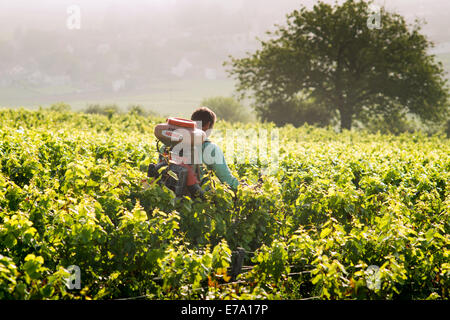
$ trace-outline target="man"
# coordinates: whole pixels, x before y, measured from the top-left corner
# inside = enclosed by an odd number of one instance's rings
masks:
[[[202,148],[202,161],[207,167],[209,169],[215,172],[220,181],[227,184],[236,192],[239,182],[231,173],[229,168],[226,163],[224,155],[219,147],[207,138],[203,143]],[[191,116],[191,120],[196,121],[199,127],[209,136],[213,128],[216,121],[216,116],[213,111],[206,107],[202,107],[195,110]],[[202,178],[204,174],[203,169],[201,167],[199,180],[203,183]]]

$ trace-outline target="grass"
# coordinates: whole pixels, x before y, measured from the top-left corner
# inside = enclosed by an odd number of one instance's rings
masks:
[[[80,110],[85,108],[89,104],[115,104],[125,110],[129,105],[134,104],[142,105],[145,109],[154,111],[162,115],[169,115],[187,116],[197,107],[204,98],[215,96],[228,96],[232,95],[234,88],[234,84],[233,80],[226,79],[220,80],[208,80],[204,79],[188,80],[177,80],[154,83],[150,83],[146,86],[138,90],[107,92],[75,93],[75,90],[65,86],[45,87],[37,89],[24,87],[0,88],[0,106],[5,107],[29,107],[34,108],[38,105],[43,107],[47,107],[56,102],[63,101],[71,105],[74,110]]]

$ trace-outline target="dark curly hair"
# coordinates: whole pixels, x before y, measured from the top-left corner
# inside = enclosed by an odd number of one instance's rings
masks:
[[[210,127],[211,129],[214,125],[216,121],[216,114],[210,109],[206,107],[200,107],[193,112],[191,116],[191,120],[196,121],[200,121],[202,122],[202,126],[207,123],[209,122],[210,123]]]

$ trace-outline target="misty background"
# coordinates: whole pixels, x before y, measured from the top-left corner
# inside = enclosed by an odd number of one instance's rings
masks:
[[[222,64],[230,56],[243,57],[247,51],[254,52],[258,47],[257,37],[266,38],[266,31],[274,30],[274,25],[284,23],[286,15],[303,4],[310,8],[316,1],[304,0],[227,0],[132,0],[124,1],[102,0],[91,1],[41,0],[0,0],[0,107],[29,107],[48,106],[61,100],[71,105],[73,109],[82,109],[93,103],[105,104],[114,103],[123,109],[135,103],[164,115],[187,116],[205,98],[216,96],[232,96],[234,89],[234,81],[228,77]],[[445,71],[450,72],[450,18],[450,2],[445,0],[381,0],[374,3],[401,14],[412,24],[416,18],[426,22],[422,30],[436,45],[432,52],[444,65]],[[66,11],[72,4],[80,7],[80,29],[69,29],[66,24],[70,14]]]

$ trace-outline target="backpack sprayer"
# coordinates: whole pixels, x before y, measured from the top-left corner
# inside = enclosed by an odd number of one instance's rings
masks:
[[[192,196],[203,196],[203,191],[199,184],[199,164],[194,162],[196,152],[201,151],[202,145],[206,138],[205,132],[196,127],[196,122],[180,118],[168,118],[166,123],[156,125],[154,132],[157,139],[157,149],[160,155],[158,164],[149,164],[147,176],[153,178],[162,177],[158,182],[163,184],[174,192],[177,197],[185,195]],[[160,141],[166,146],[163,153],[160,152],[159,145]]]

